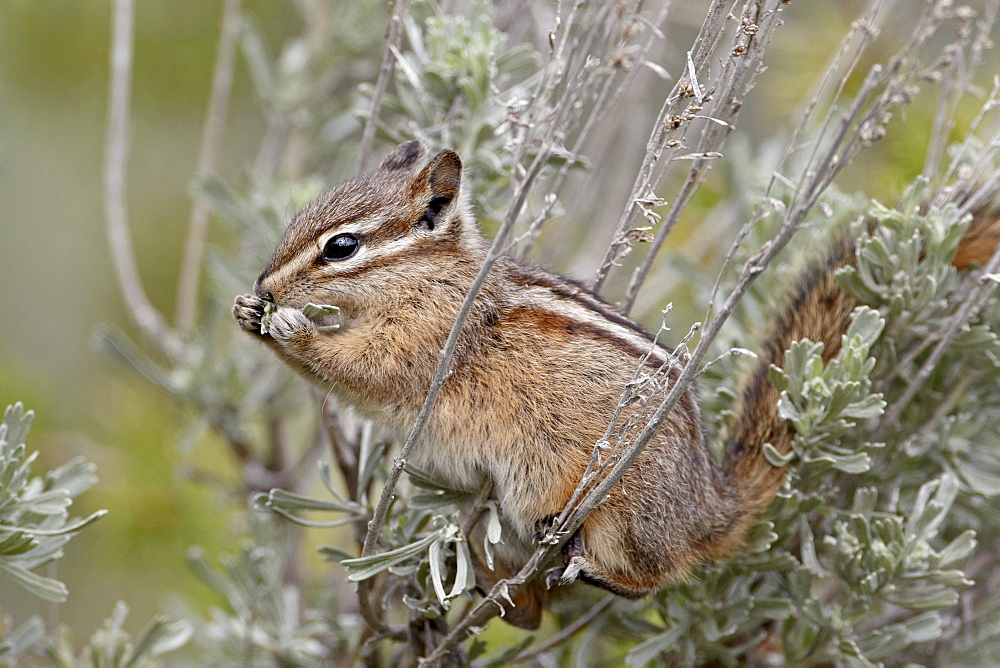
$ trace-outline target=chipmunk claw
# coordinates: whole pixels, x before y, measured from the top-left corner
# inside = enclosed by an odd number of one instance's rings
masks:
[[[547,589],[551,589],[554,586],[564,586],[572,583],[578,579],[581,573],[587,564],[586,558],[582,556],[577,556],[570,559],[568,563],[565,567],[558,567],[550,569],[545,573],[545,584]]]

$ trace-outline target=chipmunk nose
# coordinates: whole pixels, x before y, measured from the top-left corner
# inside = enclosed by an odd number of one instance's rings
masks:
[[[272,293],[262,288],[260,277],[254,282],[254,294],[261,299],[273,303],[274,299]]]

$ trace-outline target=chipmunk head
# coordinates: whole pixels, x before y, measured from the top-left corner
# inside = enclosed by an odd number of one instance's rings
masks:
[[[383,303],[405,285],[419,285],[435,274],[447,274],[450,267],[482,246],[482,240],[462,195],[462,163],[455,151],[443,150],[417,171],[425,150],[419,142],[413,141],[398,145],[372,173],[349,182],[317,198],[298,213],[291,222],[270,261],[255,283],[255,293],[280,305],[299,307],[309,302],[340,306],[348,317],[355,315],[367,304]]]

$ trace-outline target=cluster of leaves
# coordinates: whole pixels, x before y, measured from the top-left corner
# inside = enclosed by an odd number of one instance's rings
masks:
[[[63,556],[63,548],[74,535],[107,512],[99,511],[84,519],[70,520],[68,509],[74,498],[96,483],[93,465],[78,458],[41,476],[31,477],[31,466],[39,453],[28,453],[25,441],[35,414],[19,403],[7,407],[0,428],[0,577],[18,584],[31,594],[47,601],[62,602],[69,595],[65,585],[58,580],[37,574],[34,570]],[[171,622],[162,617],[154,618],[135,639],[121,629],[129,608],[120,602],[113,614],[78,653],[74,650],[68,630],[62,628],[46,644],[47,657],[53,666],[89,665],[115,667],[151,665],[155,657],[184,645],[192,630],[186,622]],[[28,657],[46,641],[46,627],[40,617],[34,616],[16,628],[10,628],[8,620],[0,617],[0,664],[13,664]]]
[[[348,552],[333,546],[320,547],[320,551],[327,560],[341,563],[348,571],[348,580],[355,582],[368,579],[387,571],[395,577],[384,592],[383,599],[387,602],[400,598],[408,608],[426,619],[437,619],[450,608],[452,601],[459,597],[468,598],[476,583],[466,530],[460,524],[462,515],[454,510],[454,504],[469,504],[472,500],[468,493],[446,487],[410,463],[406,469],[413,489],[397,501],[392,520],[387,528],[385,539],[390,548],[375,555],[355,558]],[[278,489],[254,496],[254,506],[258,511],[275,513],[297,524],[312,527],[331,527],[366,519],[364,507],[344,498],[331,482],[328,467],[323,464],[321,471],[325,486],[336,501],[332,501],[291,493]],[[488,515],[483,549],[488,561],[492,562],[493,547],[501,540],[499,510],[495,502],[488,502],[480,509]],[[304,518],[303,513],[330,512],[342,517],[329,522],[316,522]],[[376,471],[362,469],[362,475],[373,475]],[[359,480],[360,488],[370,481]]]
[[[240,664],[245,665],[323,665],[331,660],[331,649],[342,636],[336,627],[336,618],[318,610],[310,609],[302,613],[301,591],[296,587],[282,582],[285,556],[270,548],[248,543],[237,554],[221,558],[221,569],[211,566],[206,556],[197,548],[189,552],[189,561],[193,569],[210,587],[224,596],[232,612],[215,607],[209,611],[209,618],[196,625],[195,641],[202,649],[198,661],[212,665]]]
[[[770,444],[765,444],[765,453],[771,463],[779,466],[787,464],[795,456],[801,457],[810,474],[821,475],[829,473],[824,466],[848,473],[864,473],[870,469],[870,456],[852,446],[842,446],[838,443],[854,431],[859,421],[879,417],[886,404],[880,395],[870,393],[871,383],[869,376],[875,365],[875,359],[869,356],[869,351],[882,332],[884,323],[878,312],[862,306],[852,314],[852,323],[843,337],[840,354],[824,366],[822,359],[823,343],[805,339],[794,342],[786,353],[784,370],[775,366],[770,369],[771,382],[782,393],[778,406],[779,415],[790,423],[800,437],[795,442],[799,447],[783,458]]]
[[[34,595],[48,601],[63,602],[68,593],[64,583],[32,572],[37,568],[62,556],[62,548],[76,532],[106,513],[99,510],[84,520],[70,520],[68,509],[74,498],[96,482],[93,466],[78,458],[48,473],[43,477],[31,477],[31,466],[38,455],[37,451],[28,455],[25,440],[34,416],[33,412],[25,410],[21,402],[7,407],[0,429],[0,573],[12,579]]]
[[[507,36],[496,27],[493,3],[475,0],[464,16],[444,14],[432,2],[417,3],[412,14],[405,19],[406,49],[397,59],[395,87],[382,99],[386,113],[377,123],[377,137],[394,144],[417,138],[430,147],[450,147],[458,152],[475,179],[470,179],[471,195],[481,219],[487,226],[502,218],[509,199],[512,167],[509,151],[505,150],[505,127],[515,119],[519,105],[524,105],[529,86],[538,75],[541,57],[529,44],[507,45]],[[356,111],[359,117],[368,118],[372,88],[363,85],[361,103]],[[498,104],[498,98],[509,105]]]
[[[897,340],[903,332],[909,332],[909,337],[897,342],[897,346],[912,344],[914,337],[926,335],[928,326],[948,307],[947,298],[957,287],[957,273],[950,263],[971,220],[971,215],[959,216],[957,203],[952,203],[920,213],[929,196],[927,180],[920,178],[902,196],[897,209],[874,202],[869,217],[859,218],[852,226],[853,235],[857,240],[858,265],[842,268],[837,278],[843,288],[863,301],[884,306],[890,323],[886,339]],[[874,227],[869,232],[868,227],[874,220]]]

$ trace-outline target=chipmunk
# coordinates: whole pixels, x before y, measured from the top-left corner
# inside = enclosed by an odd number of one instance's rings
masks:
[[[241,328],[270,346],[286,363],[368,417],[405,433],[415,420],[456,315],[489,250],[462,189],[462,162],[455,152],[444,149],[419,170],[425,149],[416,141],[397,146],[373,173],[349,182],[317,198],[295,216],[250,294],[236,297],[234,315]],[[652,372],[666,365],[669,381],[680,371],[649,333],[579,283],[508,258],[500,258],[490,273],[461,332],[449,375],[414,455],[416,464],[454,487],[475,492],[492,483],[505,528],[494,571],[476,565],[483,588],[517,571],[532,553],[537,533],[564,507],[576,487],[625,387],[641,363]],[[766,461],[762,446],[768,442],[781,453],[790,452],[792,432],[776,411],[779,394],[767,378],[770,364],[781,365],[790,342],[804,337],[825,342],[824,358],[835,357],[857,301],[837,287],[833,270],[853,261],[853,247],[845,239],[809,271],[769,329],[756,371],[742,384],[722,464],[716,462],[706,442],[695,389],[689,389],[619,484],[563,547],[563,559],[583,581],[628,598],[640,598],[681,577],[696,563],[718,559],[737,551],[781,484],[784,470]],[[537,627],[546,599],[546,584],[536,580],[522,589],[504,619],[523,628]],[[960,256],[965,264],[988,258],[1000,237],[978,225]],[[340,306],[340,330],[322,333],[300,309],[309,302]],[[261,320],[268,303],[276,307],[265,334],[261,334]]]

